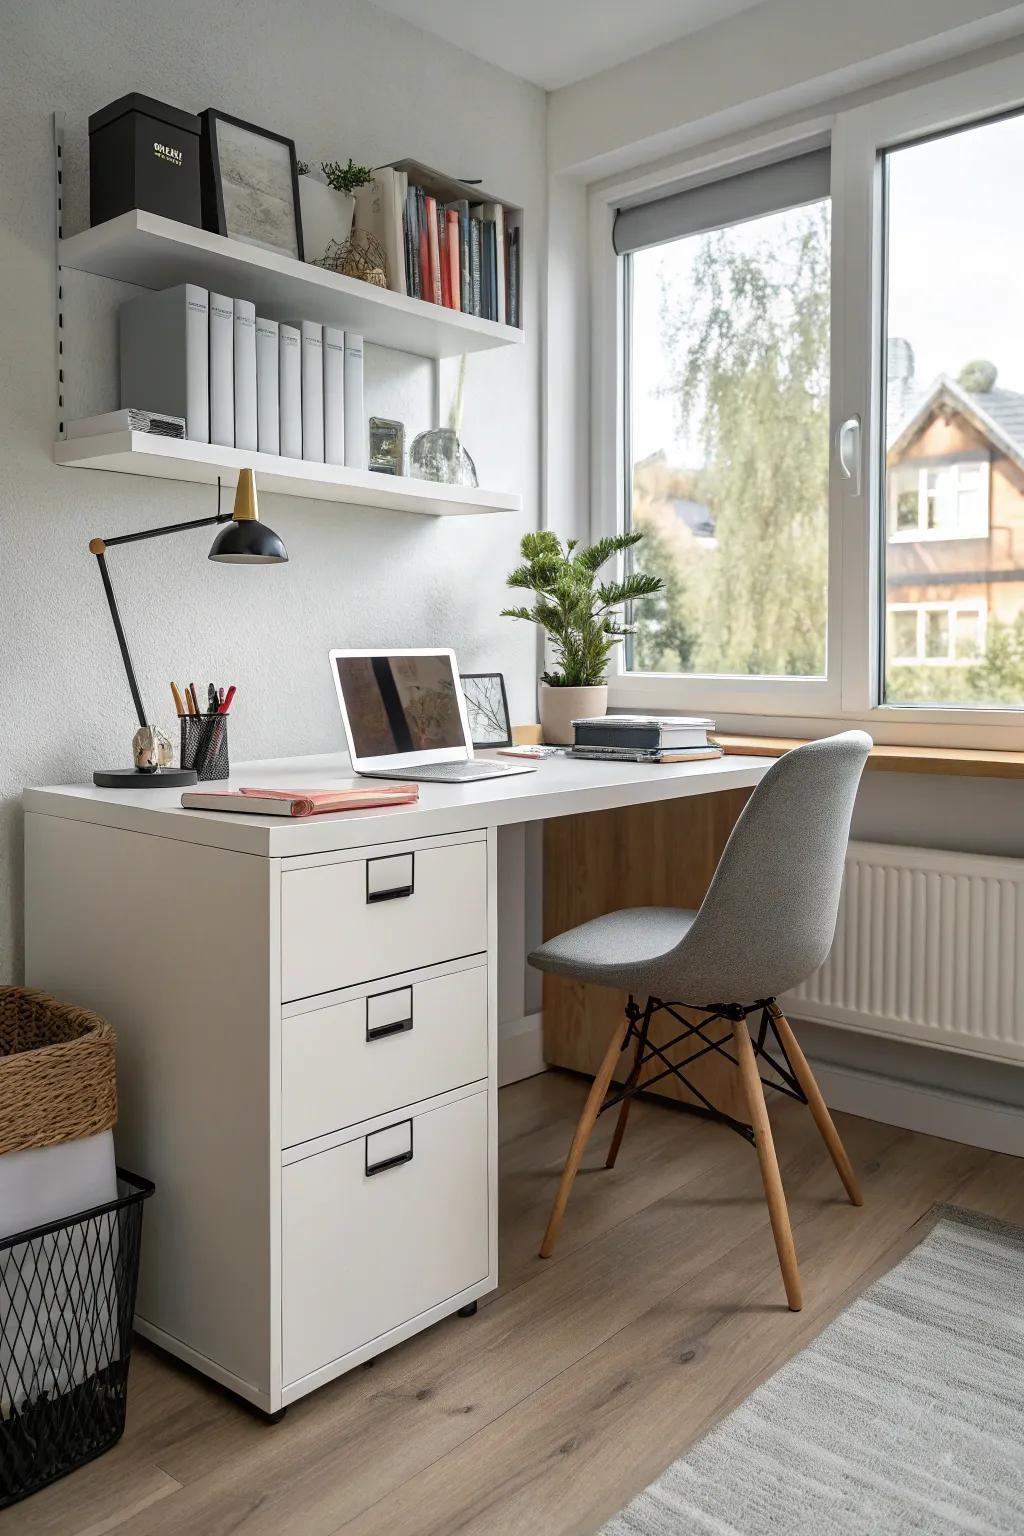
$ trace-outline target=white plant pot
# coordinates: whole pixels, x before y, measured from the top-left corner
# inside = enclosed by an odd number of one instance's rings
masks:
[[[555,745],[572,745],[574,741],[573,720],[581,718],[601,716],[607,713],[608,688],[605,684],[586,687],[552,687],[542,681],[539,690],[539,711],[544,743]]]
[[[318,261],[323,257],[331,240],[344,244],[351,234],[355,204],[353,195],[338,192],[311,176],[303,175],[298,178],[304,253],[306,262]]]

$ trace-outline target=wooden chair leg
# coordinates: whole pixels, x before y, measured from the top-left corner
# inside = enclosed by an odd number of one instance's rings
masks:
[[[629,1026],[629,1019],[624,1017],[614,1032],[591,1088],[574,1134],[539,1253],[542,1258],[550,1257],[556,1243],[573,1183],[621,1052],[622,1044]]]
[[[864,1202],[861,1187],[812,1071],[787,1019],[776,1003],[770,1008],[774,1024],[797,1081],[807,1099],[809,1108],[851,1202],[854,1206],[862,1206]]]
[[[624,1135],[632,1101],[632,1095],[623,1099],[620,1106],[615,1128],[605,1163],[606,1169],[612,1169],[615,1165]],[[638,1080],[641,1059],[644,1043],[644,1036],[642,1032],[637,1039],[633,1064],[625,1085],[626,1089],[633,1088]]]
[[[802,1308],[801,1283],[790,1221],[757,1063],[745,1019],[736,1019],[733,1025],[733,1037],[757,1153],[773,1233],[788,1304],[791,1310],[798,1311]]]

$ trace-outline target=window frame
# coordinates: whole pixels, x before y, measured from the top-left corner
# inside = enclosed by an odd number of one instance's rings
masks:
[[[905,460],[888,471],[888,477],[893,478],[902,472],[916,475],[917,521],[915,527],[899,528],[895,521],[896,509],[895,502],[890,509],[892,515],[887,535],[888,542],[902,544],[925,542],[958,542],[989,539],[990,533],[991,462],[989,458],[976,457],[949,461]],[[956,506],[956,524],[952,531],[944,526],[929,528],[927,514],[929,494],[928,476],[951,472],[955,478],[953,496]],[[977,525],[967,532],[961,531],[959,501],[965,493],[960,474],[966,469],[980,472],[979,495],[982,501],[982,515]]]
[[[912,657],[892,655],[889,659],[893,666],[970,666],[984,658],[987,635],[987,613],[984,603],[977,599],[925,600],[916,601],[887,602],[886,616],[902,613],[914,613],[917,619],[916,655]],[[943,657],[930,657],[924,654],[926,615],[932,612],[941,612],[947,615],[947,655]],[[963,614],[971,614],[977,618],[978,650],[976,656],[962,657],[956,655],[956,618]]]
[[[644,173],[596,184],[590,188],[591,305],[591,532],[595,538],[625,527],[630,470],[625,462],[627,263],[611,247],[616,209],[831,144],[832,254],[829,534],[829,574],[825,679],[810,679],[626,672],[620,647],[609,670],[609,705],[712,713],[726,728],[821,732],[834,726],[861,724],[880,740],[1014,749],[1024,745],[1024,709],[890,705],[884,702],[884,517],[885,447],[882,437],[883,256],[884,212],[881,156],[884,151],[1024,109],[1024,81],[1019,54],[978,67],[953,66],[947,76],[879,97],[868,104],[765,132],[650,169]],[[838,435],[843,424],[854,418],[859,424],[859,448],[849,480],[838,472]]]

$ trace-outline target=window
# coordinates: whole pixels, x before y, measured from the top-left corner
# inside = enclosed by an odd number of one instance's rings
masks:
[[[795,130],[772,126],[746,142],[714,147],[673,166],[653,193],[658,168],[592,189],[592,231],[607,264],[595,268],[593,418],[597,531],[641,530],[636,565],[662,578],[663,591],[634,610],[635,635],[616,657],[609,698],[614,707],[677,709],[717,715],[737,729],[804,731],[812,718],[897,727],[889,738],[950,741],[949,727],[970,727],[975,745],[1024,747],[1024,283],[1024,41],[1003,59],[900,88]]]
[[[973,662],[984,654],[986,613],[982,603],[922,603],[889,604],[888,613],[888,651],[892,666],[914,666],[920,663],[948,666]]]
[[[891,538],[906,541],[926,539],[968,539],[987,538],[989,530],[988,501],[989,487],[988,460],[935,467],[920,467],[911,462],[898,463],[890,472],[889,501],[891,517]]]
[[[896,148],[883,153],[885,310],[884,325],[885,540],[883,562],[887,626],[881,694],[890,705],[945,703],[967,708],[1001,703],[1024,707],[1024,306],[1018,296],[1024,222],[1019,198],[1004,195],[1024,165],[1024,116],[1017,115]],[[913,595],[925,585],[930,600],[923,603]]]
[[[636,556],[637,567],[662,577],[664,592],[635,606],[636,635],[626,655],[630,671],[751,677],[823,678],[826,664],[829,462],[830,215],[827,156],[811,154],[762,174],[752,173],[657,204],[642,210],[646,220],[632,241],[658,236],[659,243],[629,250],[628,262],[628,523],[645,534]]]

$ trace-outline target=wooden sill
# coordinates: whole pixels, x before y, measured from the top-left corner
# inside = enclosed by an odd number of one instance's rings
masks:
[[[868,769],[909,773],[972,777],[1024,779],[1024,752],[888,745],[875,745],[870,752]],[[800,739],[725,734],[716,731],[715,736],[728,754],[779,757],[792,748],[802,744]]]

